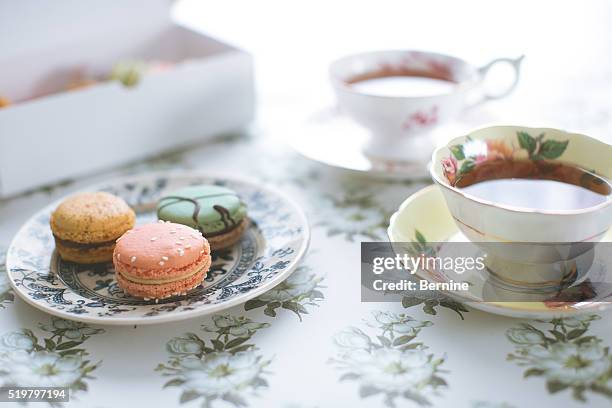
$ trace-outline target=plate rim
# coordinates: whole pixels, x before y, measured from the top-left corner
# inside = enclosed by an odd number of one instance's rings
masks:
[[[582,308],[562,309],[536,310],[532,309],[513,307],[506,303],[517,303],[515,302],[487,302],[483,301],[477,302],[466,299],[457,293],[441,290],[440,292],[473,308],[484,312],[514,318],[540,318],[565,317],[603,312],[612,307],[612,302],[577,302],[583,303],[587,306]],[[431,194],[435,191],[442,192],[439,186],[435,184],[431,184],[418,190],[413,193],[403,201],[395,212],[391,215],[387,232],[387,237],[391,243],[395,242],[393,236],[394,236],[393,229],[401,212],[406,211],[406,208],[414,201],[425,195]],[[425,276],[417,275],[421,278],[430,281]]]
[[[14,293],[26,303],[41,311],[51,315],[69,320],[92,324],[111,326],[154,325],[170,322],[177,322],[198,317],[210,315],[242,304],[272,289],[285,280],[296,270],[309,248],[311,239],[311,228],[307,217],[303,209],[294,200],[281,190],[268,184],[262,185],[249,177],[224,174],[199,170],[160,170],[152,172],[131,174],[124,176],[118,176],[107,180],[94,183],[70,192],[51,202],[29,216],[13,236],[7,249],[5,264],[10,286]],[[84,316],[77,314],[71,314],[49,307],[45,304],[36,302],[20,290],[16,285],[10,272],[9,262],[12,258],[11,252],[17,238],[24,230],[31,220],[39,216],[49,208],[55,207],[68,196],[79,192],[97,190],[106,185],[145,179],[153,179],[157,177],[200,177],[214,179],[228,180],[251,185],[277,195],[289,204],[297,215],[303,227],[302,236],[302,242],[296,254],[285,269],[268,281],[264,282],[260,287],[227,301],[174,314],[163,314],[147,317],[140,317]]]

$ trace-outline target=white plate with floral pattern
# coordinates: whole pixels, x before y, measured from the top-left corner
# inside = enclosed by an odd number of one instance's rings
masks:
[[[121,325],[150,324],[180,320],[218,312],[247,301],[271,289],[290,275],[304,255],[309,244],[310,232],[306,217],[298,205],[278,191],[244,180],[203,175],[195,173],[158,173],[124,178],[94,186],[87,191],[106,191],[122,197],[137,212],[137,224],[156,221],[156,202],[165,193],[187,185],[210,184],[225,186],[236,191],[246,203],[252,223],[240,242],[230,249],[213,253],[212,265],[202,285],[183,296],[161,300],[157,303],[132,297],[124,293],[117,285],[112,264],[80,265],[63,261],[54,250],[54,241],[49,226],[49,216],[59,203],[54,203],[44,208],[25,223],[14,238],[7,253],[7,273],[15,293],[29,304],[50,314],[68,319],[98,324]]]
[[[430,243],[459,242],[469,241],[460,231],[446,205],[443,195],[438,186],[433,185],[424,188],[412,195],[404,201],[398,210],[391,218],[388,234],[391,242],[418,242],[423,245]],[[474,308],[487,312],[511,317],[541,319],[591,313],[598,313],[612,306],[612,293],[609,293],[609,285],[604,285],[605,293],[595,293],[591,295],[597,301],[560,301],[553,298],[548,301],[497,302],[483,301],[483,286],[486,282],[486,277],[473,273],[464,275],[463,280],[469,283],[469,291],[439,291],[445,295]],[[420,271],[417,276],[430,282],[450,282],[452,278],[442,273],[426,272]],[[594,272],[590,269],[589,274],[598,273],[606,273],[605,277],[598,276],[596,281],[609,282],[612,278],[608,267]],[[603,241],[612,241],[612,231],[610,231]]]

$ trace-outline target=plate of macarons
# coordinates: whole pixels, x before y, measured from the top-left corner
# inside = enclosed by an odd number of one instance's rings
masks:
[[[307,219],[298,205],[280,192],[252,181],[192,173],[160,173],[128,177],[100,184],[66,197],[46,207],[30,218],[14,237],[7,254],[7,272],[15,293],[34,307],[63,318],[97,324],[118,325],[139,325],[176,321],[218,312],[243,303],[271,289],[291,274],[307,251],[310,235]]]

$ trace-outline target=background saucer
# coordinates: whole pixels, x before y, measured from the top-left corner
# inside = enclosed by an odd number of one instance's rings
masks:
[[[368,130],[359,125],[336,109],[331,107],[315,113],[308,118],[290,140],[291,146],[299,153],[307,158],[336,168],[369,174],[374,177],[398,179],[428,179],[427,161],[415,162],[376,159],[368,157],[363,153],[362,148],[369,136]]]
[[[491,114],[483,110],[467,112],[463,119],[453,123],[441,125],[433,129],[428,135],[433,141],[431,151],[423,155],[427,158],[421,161],[401,161],[393,159],[380,159],[370,157],[364,154],[362,149],[369,137],[369,131],[354,121],[335,107],[329,107],[312,113],[296,131],[291,131],[291,137],[289,143],[296,151],[308,159],[336,168],[357,172],[378,178],[408,180],[429,180],[428,164],[431,153],[436,145],[443,144],[449,139],[466,133],[478,123],[493,121]]]
[[[299,207],[279,192],[247,181],[187,173],[173,175],[159,174],[131,177],[92,187],[89,191],[106,191],[122,197],[137,212],[137,224],[156,222],[155,203],[164,193],[187,185],[212,184],[226,186],[236,191],[248,205],[251,224],[240,242],[227,250],[213,252],[213,263],[203,284],[186,295],[162,300],[158,302],[139,299],[126,295],[116,284],[112,263],[93,265],[80,265],[64,261],[57,255],[49,225],[49,216],[59,203],[51,204],[28,220],[14,238],[7,255],[7,272],[16,294],[28,303],[48,313],[68,319],[100,324],[121,325],[148,324],[179,320],[217,312],[244,302],[267,291],[289,276],[305,253],[309,242],[310,232],[305,216]]]

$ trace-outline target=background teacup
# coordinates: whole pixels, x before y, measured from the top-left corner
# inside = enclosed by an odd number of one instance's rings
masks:
[[[364,149],[365,153],[375,157],[408,160],[421,160],[428,158],[433,148],[433,141],[424,135],[434,127],[457,117],[465,108],[508,95],[517,86],[522,56],[516,59],[504,58],[496,59],[482,67],[476,67],[461,59],[452,56],[430,52],[403,50],[369,52],[347,56],[332,63],[330,67],[331,81],[337,97],[339,107],[357,122],[371,131],[371,137]],[[485,77],[493,65],[499,63],[509,64],[514,70],[514,80],[504,91],[494,95],[484,93],[482,87]]]
[[[456,138],[434,151],[430,171],[432,178],[441,188],[448,207],[457,225],[466,237],[480,246],[490,256],[486,264],[497,277],[515,285],[552,287],[571,278],[579,265],[590,259],[595,243],[601,239],[612,225],[612,198],[610,184],[612,177],[612,146],[587,136],[554,129],[511,126],[494,126],[473,131],[469,135]],[[537,173],[547,180],[556,180],[559,175],[569,175],[568,168],[589,170],[562,185],[580,189],[582,185],[597,189],[602,197],[597,203],[582,207],[582,202],[577,202],[575,209],[546,209],[549,203],[565,204],[571,202],[574,197],[557,194],[535,194],[548,200],[542,207],[522,207],[489,200],[470,192],[470,188],[462,186],[474,182],[477,187],[480,175],[486,180],[503,180],[511,175],[502,173],[509,168],[522,172],[521,179],[533,179],[533,165],[552,173]],[[514,199],[519,193],[515,190],[502,190],[501,195]]]

